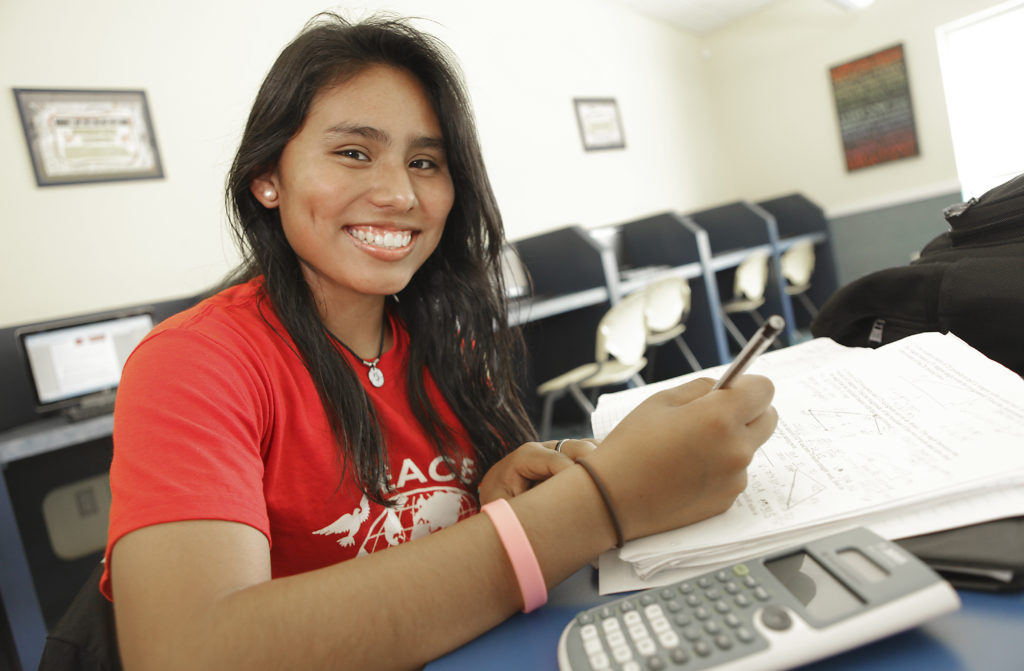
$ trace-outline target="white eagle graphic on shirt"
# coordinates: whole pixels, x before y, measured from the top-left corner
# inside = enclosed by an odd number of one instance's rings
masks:
[[[370,521],[371,505],[365,493],[355,509],[342,515],[329,525],[312,532],[316,535],[341,536],[335,540],[342,547],[352,547],[362,538],[357,554],[366,554],[427,535],[478,512],[477,499],[464,489],[451,485],[457,481],[456,468],[463,481],[472,481],[475,471],[474,460],[466,456],[457,464],[443,456],[437,456],[423,470],[410,459],[403,460],[397,481],[385,483],[384,489],[394,493],[389,507],[375,506],[380,512]],[[403,489],[414,481],[423,484],[419,489]]]
[[[361,555],[428,535],[475,513],[477,506],[475,499],[465,490],[454,487],[434,486],[403,492],[395,498],[393,507],[385,508],[367,525],[365,536],[357,554]],[[353,546],[357,534],[370,517],[370,505],[365,495],[353,512],[344,514],[329,525],[312,533],[319,535],[340,535],[336,542],[343,547]]]

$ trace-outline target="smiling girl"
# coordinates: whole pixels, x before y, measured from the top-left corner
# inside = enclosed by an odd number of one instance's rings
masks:
[[[244,261],[231,286],[154,329],[125,365],[115,417],[111,523],[102,590],[114,603],[121,654],[126,669],[373,669],[417,667],[471,639],[516,612],[542,604],[546,590],[618,542],[696,521],[725,510],[745,485],[747,463],[775,426],[771,384],[763,378],[744,376],[729,390],[714,391],[705,379],[658,394],[628,416],[598,449],[589,441],[539,444],[519,398],[514,376],[520,340],[508,326],[499,259],[505,236],[460,79],[444,46],[401,21],[376,19],[356,24],[323,14],[281,53],[257,95],[228,180],[228,204]]]

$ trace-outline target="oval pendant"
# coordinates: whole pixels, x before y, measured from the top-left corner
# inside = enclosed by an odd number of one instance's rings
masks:
[[[371,383],[374,387],[379,388],[384,384],[384,375],[376,366],[370,366],[368,373],[368,377]]]

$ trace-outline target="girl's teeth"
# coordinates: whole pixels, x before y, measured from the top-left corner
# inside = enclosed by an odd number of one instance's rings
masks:
[[[353,229],[353,236],[357,239],[364,243],[380,247],[391,249],[401,248],[408,245],[411,239],[411,234],[408,232],[388,232],[384,233],[367,231],[359,229]]]

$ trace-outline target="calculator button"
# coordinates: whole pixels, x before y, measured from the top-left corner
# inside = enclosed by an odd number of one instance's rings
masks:
[[[623,612],[627,612],[634,611],[636,607],[632,601],[627,601],[620,603],[620,610]]]
[[[682,610],[683,606],[678,600],[674,599],[670,599],[665,602],[665,606],[668,611],[672,613],[676,613]]]
[[[735,595],[739,592],[741,588],[735,582],[731,581],[725,583],[723,587],[726,592],[731,595]]]
[[[753,576],[749,575],[745,575],[742,581],[744,585],[749,588],[753,588],[759,585],[757,579]]]
[[[715,602],[715,610],[720,614],[725,614],[730,612],[731,608],[728,603],[723,601]]]
[[[711,586],[712,582],[710,577],[706,576],[702,576],[697,579],[697,584],[702,588],[706,588]]]
[[[680,646],[680,640],[677,634],[673,630],[657,633],[658,640],[662,647],[666,649],[671,649]]]
[[[622,664],[632,659],[633,657],[632,652],[628,645],[624,643],[621,645],[612,646],[612,655],[617,663]]]
[[[734,600],[736,605],[744,608],[750,606],[752,602],[745,594],[738,594]]]
[[[692,584],[688,582],[682,582],[678,588],[681,593],[685,594],[689,594],[693,592],[694,588]]]
[[[583,647],[588,656],[592,656],[596,654],[604,652],[603,646],[600,639],[584,640]]]
[[[690,625],[684,628],[682,631],[683,636],[688,640],[692,641],[696,641],[700,639],[701,635],[700,629],[695,626]]]
[[[730,578],[728,573],[725,571],[718,571],[715,575],[716,579],[720,582],[727,582]]]
[[[744,643],[749,643],[755,640],[755,636],[750,630],[745,627],[740,627],[735,631],[737,639]]]
[[[647,606],[644,610],[645,615],[650,619],[653,618],[664,618],[664,613],[660,605],[656,604],[652,604]]]
[[[645,638],[634,642],[640,655],[646,657],[654,656],[657,651],[657,647],[652,638]]]
[[[635,611],[631,611],[624,614],[623,621],[629,626],[631,626],[642,622],[642,618],[639,612]]]
[[[685,612],[682,612],[675,615],[673,619],[679,627],[684,627],[688,625],[693,621],[689,614]]]
[[[712,651],[710,644],[704,640],[701,640],[694,642],[694,650],[698,655],[702,657],[706,657],[710,655]]]
[[[686,604],[691,607],[696,607],[700,605],[701,601],[699,597],[695,594],[691,594],[687,596],[686,595],[685,600]]]
[[[694,615],[697,619],[701,620],[705,620],[710,619],[711,615],[710,611],[706,608],[702,606],[695,609],[694,611]]]
[[[749,568],[744,564],[737,564],[732,567],[733,573],[737,576],[745,576],[749,574]]]
[[[612,619],[607,619],[602,622],[602,627],[607,634],[617,631],[622,631],[618,620]]]
[[[656,634],[660,634],[664,632],[674,630],[671,624],[666,618],[660,618],[652,620],[651,624],[652,628]]]
[[[595,671],[604,671],[611,668],[610,659],[603,652],[588,656],[591,668]]]
[[[714,637],[714,642],[718,648],[724,650],[728,650],[732,648],[733,644],[732,640],[728,636],[724,634],[720,634]]]
[[[722,591],[716,588],[711,588],[704,592],[704,595],[707,599],[712,601],[720,599],[722,596]]]
[[[730,613],[725,616],[724,620],[727,625],[734,628],[740,627],[742,623],[738,616],[732,613]]]
[[[648,638],[650,635],[646,628],[643,624],[638,624],[631,626],[628,630],[631,638],[638,640]]]
[[[653,671],[661,671],[666,668],[665,662],[659,657],[650,657],[646,662],[647,668]]]
[[[714,621],[711,621],[704,624],[704,631],[708,633],[713,635],[721,633],[722,629],[720,624]]]
[[[622,671],[641,671],[642,667],[635,661],[631,660],[631,661],[625,663],[622,668]]]
[[[768,600],[770,597],[769,593],[762,587],[757,587],[754,591],[754,596],[758,599],[764,601]]]
[[[764,608],[760,616],[763,624],[770,629],[781,631],[788,629],[792,625],[792,621],[788,613],[780,607],[771,605]]]
[[[577,621],[582,625],[587,625],[594,622],[594,618],[591,612],[587,611],[587,612],[582,613],[577,617]]]

